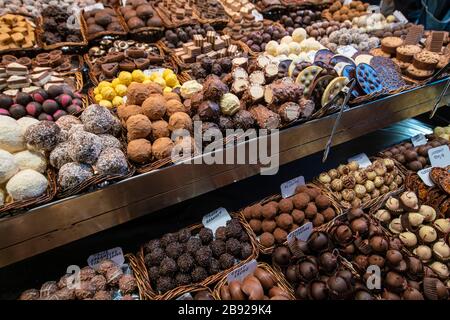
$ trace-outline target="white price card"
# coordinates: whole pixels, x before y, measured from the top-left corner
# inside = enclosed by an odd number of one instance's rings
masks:
[[[122,248],[120,247],[116,247],[111,249],[94,254],[88,257],[87,261],[89,266],[95,269],[96,269],[99,264],[104,260],[108,259],[111,260],[118,265],[121,266],[125,261],[123,254]]]
[[[252,12],[252,14],[255,19],[255,21],[262,21],[264,19],[262,14],[255,9],[253,9]]]
[[[342,4],[349,6],[347,5],[351,5],[349,4],[353,1],[351,0],[344,0],[344,3]]]
[[[394,17],[401,23],[405,23],[404,24],[408,23],[408,19],[405,17],[401,11],[395,10],[393,13]]]
[[[420,146],[425,144],[427,143],[427,139],[424,134],[421,133],[416,135],[411,138],[411,141],[414,147]]]
[[[101,3],[96,3],[96,4],[84,7],[84,11],[87,12],[95,10],[102,10],[104,9],[104,5]]]
[[[350,45],[346,45],[346,46],[339,47],[337,50],[338,53],[343,55],[349,58],[351,58],[355,55],[354,54],[358,52],[358,50],[354,48],[354,47]]]
[[[372,13],[380,13],[380,6],[376,5],[369,5],[367,9],[367,12]]]
[[[308,223],[300,227],[293,231],[288,234],[287,239],[288,243],[295,239],[305,241],[307,241],[313,230],[313,225],[310,221]]]
[[[427,168],[420,170],[417,172],[422,181],[428,186],[433,188],[434,184],[430,177],[429,173],[430,173],[433,167],[428,167],[430,168]]]
[[[429,158],[432,166],[435,167],[445,167],[449,165],[450,165],[450,151],[448,146],[447,145],[443,145],[435,148],[429,149],[428,152]]]
[[[356,155],[348,159],[348,163],[349,163],[353,161],[359,162],[358,163],[361,168],[365,168],[371,165],[372,163],[365,153],[361,153],[361,154]]]
[[[300,176],[285,182],[280,186],[281,194],[283,198],[287,198],[295,194],[295,190],[298,186],[305,185],[305,181],[304,176]]]
[[[257,267],[257,261],[254,259],[232,271],[227,275],[227,282],[230,283],[233,281],[237,281],[241,282],[243,280],[249,275],[253,274]]]
[[[207,228],[211,229],[214,235],[218,227],[225,226],[227,221],[232,219],[231,218],[231,217],[226,209],[222,207],[219,208],[205,215],[202,220],[202,224]]]
[[[151,68],[153,69],[148,69],[143,71],[144,75],[149,76],[154,73],[159,73],[161,76],[162,74],[165,69],[163,68]]]

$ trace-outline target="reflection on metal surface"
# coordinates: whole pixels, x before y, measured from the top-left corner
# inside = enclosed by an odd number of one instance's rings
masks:
[[[100,190],[58,201],[32,210],[25,214],[0,221],[0,267],[7,265],[128,221],[232,183],[260,173],[260,165],[205,165],[177,164],[170,167],[130,178]],[[342,117],[333,139],[333,145],[337,145],[373,131],[429,111],[434,104],[435,98],[443,89],[445,79],[436,83],[346,110]],[[337,115],[335,114],[280,131],[279,161],[281,165],[323,150],[328,139]],[[442,104],[450,103],[450,91],[442,98]]]

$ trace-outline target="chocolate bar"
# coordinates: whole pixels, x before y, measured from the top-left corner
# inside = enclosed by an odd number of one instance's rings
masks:
[[[427,47],[429,51],[440,53],[442,50],[443,43],[445,34],[445,32],[441,31],[432,31],[431,33],[430,40]]]
[[[404,40],[404,44],[407,45],[414,45],[418,44],[422,37],[424,32],[424,26],[422,25],[412,25],[409,29],[407,34]]]

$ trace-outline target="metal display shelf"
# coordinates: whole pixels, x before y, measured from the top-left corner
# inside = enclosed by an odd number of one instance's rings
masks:
[[[233,165],[223,164],[190,164],[180,163],[148,173],[132,177],[101,189],[51,203],[31,210],[27,213],[0,220],[0,267],[5,266],[137,218],[169,206],[260,173],[260,164],[237,164]],[[429,111],[433,108],[436,99],[443,89],[447,79],[427,85],[358,106],[345,111],[340,122],[333,140],[333,145],[340,144],[389,125]],[[337,115],[333,114],[329,116],[279,131],[279,165],[284,164],[323,150],[328,139]],[[450,104],[450,90],[442,98],[441,105]],[[234,147],[244,146],[248,148],[249,140]]]

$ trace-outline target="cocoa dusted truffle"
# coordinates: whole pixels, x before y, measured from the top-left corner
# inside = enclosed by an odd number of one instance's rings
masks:
[[[198,266],[196,267],[195,267],[191,274],[192,280],[195,283],[200,282],[207,278],[208,276],[208,274],[205,268]]]
[[[214,257],[218,258],[223,254],[226,252],[226,245],[224,241],[215,239],[217,240],[212,241],[210,245],[210,247]]]
[[[190,275],[188,274],[182,273],[178,273],[175,277],[175,281],[177,286],[183,286],[188,285],[192,283],[192,279]]]
[[[194,254],[200,249],[202,245],[202,241],[198,238],[190,238],[186,244],[186,249],[188,253]]]
[[[241,247],[240,241],[234,238],[233,238],[226,240],[226,252],[231,254],[234,256],[238,256],[240,255]]]
[[[159,160],[166,158],[171,156],[172,150],[174,146],[174,145],[173,141],[169,138],[164,137],[158,139],[154,141],[152,148],[152,152],[155,158]]]
[[[60,127],[51,121],[44,120],[31,126],[27,128],[24,135],[25,141],[31,146],[39,150],[51,151],[55,148],[59,141],[59,136],[61,132]]]
[[[220,255],[219,261],[220,265],[223,270],[229,269],[229,268],[233,267],[235,259],[231,254],[227,253]]]
[[[205,246],[202,246],[195,254],[195,259],[198,264],[203,267],[207,267],[211,264],[210,263],[212,256],[212,252],[210,248]]]
[[[166,257],[162,260],[162,261],[160,265],[160,269],[159,271],[161,276],[170,276],[174,274],[177,270],[178,269],[177,266],[176,262],[172,258]]]
[[[142,114],[137,114],[137,115],[130,116],[126,122],[127,133],[127,137],[128,141],[130,141],[141,138],[146,138],[150,135],[152,128],[152,124],[150,120],[146,116]]]
[[[171,277],[161,277],[157,279],[157,283],[156,287],[158,291],[163,293],[175,288],[175,284]]]
[[[183,247],[180,243],[176,242],[171,242],[173,243],[169,243],[166,247],[165,250],[168,256],[173,259],[177,259],[183,252]]]
[[[167,102],[162,95],[153,95],[145,99],[145,100],[142,105],[142,113],[146,116],[151,120],[154,121],[162,119],[166,113],[167,108],[166,106]]]
[[[177,260],[177,264],[180,271],[183,272],[190,272],[194,266],[195,264],[194,258],[188,253],[183,253]]]
[[[124,294],[130,294],[136,291],[137,287],[137,285],[136,280],[134,276],[129,274],[125,274],[120,278],[119,283],[119,288],[123,295]]]
[[[169,137],[170,135],[169,124],[165,121],[163,120],[153,121],[152,124],[151,137],[153,141],[157,139],[165,137]]]
[[[148,163],[151,161],[152,157],[152,147],[151,142],[145,139],[138,139],[129,142],[127,148],[127,154],[129,159],[134,162],[139,164],[143,164]]]
[[[127,104],[132,105],[136,105],[141,106],[146,99],[153,93],[157,93],[162,94],[162,90],[160,86],[155,83],[152,86],[145,84],[134,82],[128,86],[127,93]]]
[[[210,243],[213,239],[213,234],[211,229],[207,228],[202,228],[198,234],[199,237],[203,244],[206,245]]]
[[[178,232],[178,241],[181,243],[185,243],[189,240],[191,236],[191,232],[188,228],[184,228]]]
[[[169,121],[169,130],[174,131],[178,129],[182,129],[190,131],[192,131],[193,127],[192,119],[191,118],[187,113],[183,112],[176,112],[170,116]]]

